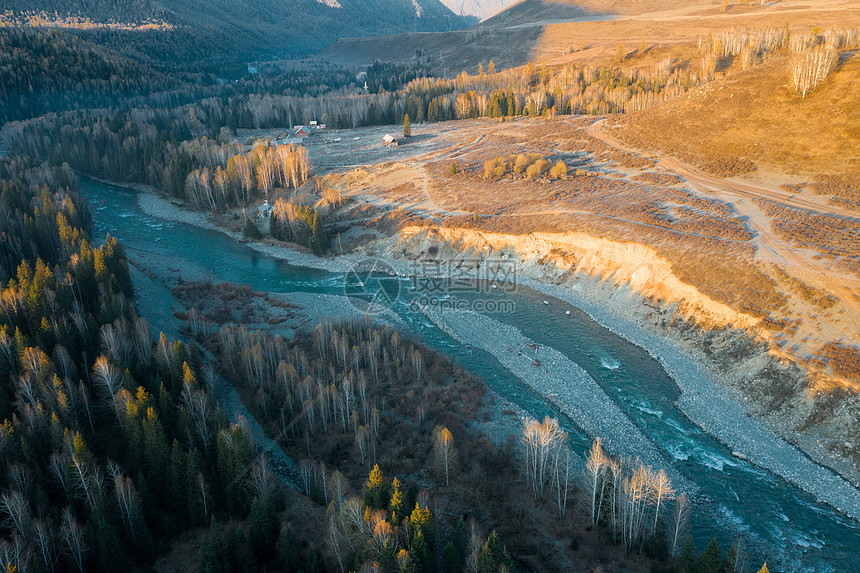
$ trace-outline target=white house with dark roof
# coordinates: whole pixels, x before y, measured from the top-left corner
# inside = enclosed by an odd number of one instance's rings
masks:
[[[271,217],[273,210],[273,205],[269,204],[267,199],[258,208],[258,217],[262,219],[268,219]]]

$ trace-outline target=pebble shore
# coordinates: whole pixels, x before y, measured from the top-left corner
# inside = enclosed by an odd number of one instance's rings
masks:
[[[625,318],[622,312],[603,301],[590,298],[584,289],[577,290],[549,284],[532,279],[522,279],[522,284],[569,303],[587,314],[600,325],[645,350],[660,363],[679,388],[682,393],[676,404],[680,411],[704,431],[733,450],[747,456],[750,463],[771,472],[853,519],[860,520],[860,490],[831,470],[817,463],[796,447],[790,444],[760,422],[749,416],[741,404],[728,395],[718,381],[720,375],[700,362],[692,359],[677,342],[658,336],[632,320]]]
[[[718,382],[719,375],[700,361],[695,360],[676,342],[657,335],[625,316],[623,306],[614,308],[599,296],[593,296],[580,284],[573,287],[555,285],[519,274],[519,283],[568,303],[584,312],[600,325],[645,350],[660,363],[682,392],[676,406],[694,423],[731,449],[747,456],[750,463],[770,471],[848,516],[860,521],[860,490],[831,470],[817,463],[758,421],[748,416],[741,404],[727,394]],[[609,432],[595,433],[594,413],[581,403],[588,385],[568,381],[583,379],[574,375],[579,366],[552,349],[544,349],[558,365],[559,372],[553,375],[528,365],[535,373],[517,362],[524,359],[513,350],[502,354],[500,345],[484,348],[493,337],[468,333],[478,330],[476,314],[456,329],[439,322],[438,326],[460,342],[487,350],[512,371],[530,375],[524,381],[556,404],[590,435],[598,435],[621,448],[618,452],[639,455],[646,463],[655,467],[665,467],[664,457],[613,402],[620,418],[613,413],[607,421]],[[276,245],[249,243],[250,248],[293,264],[343,273],[364,255],[352,255],[323,259]],[[199,213],[182,209],[151,192],[139,193],[140,206],[150,215],[219,231],[238,239],[239,235],[217,227]],[[380,255],[401,276],[409,274],[410,262]],[[629,425],[647,444],[637,451],[633,445],[637,438],[621,438],[618,430]],[[507,332],[513,342],[529,340],[511,327],[514,333]],[[604,404],[592,396],[591,408]],[[458,320],[451,315],[445,315],[445,324]],[[568,399],[562,400],[562,391]]]
[[[584,369],[553,348],[537,345],[514,327],[471,311],[441,312],[427,308],[423,313],[442,330],[459,342],[488,352],[517,377],[558,408],[590,437],[600,437],[606,450],[612,454],[641,459],[644,464],[665,471],[675,485],[689,492],[693,487],[672,465],[670,461],[642,432]]]

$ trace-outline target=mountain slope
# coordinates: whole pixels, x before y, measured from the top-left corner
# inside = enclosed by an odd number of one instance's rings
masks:
[[[131,40],[143,53],[158,57],[170,52],[186,59],[197,60],[206,56],[218,58],[252,55],[267,56],[285,56],[313,53],[341,37],[370,36],[403,32],[454,30],[469,24],[470,20],[454,14],[438,0],[143,0],[139,2],[119,3],[108,0],[59,0],[51,4],[47,19],[74,17],[99,22],[139,24],[149,21],[165,22],[173,27],[170,31],[145,32],[146,42]],[[0,13],[7,12],[6,18],[19,18],[28,12],[41,13],[45,10],[44,2],[36,0],[0,0]],[[106,31],[92,33],[103,39]]]
[[[860,117],[857,113],[857,95],[860,91],[860,59],[853,50],[844,52],[841,64],[813,91],[803,98],[791,90],[789,56],[782,56],[746,71],[741,71],[691,92],[689,96],[670,100],[620,119],[615,133],[629,143],[643,149],[658,150],[696,162],[715,157],[736,156],[747,157],[760,164],[806,177],[823,173],[837,173],[856,177],[860,155]]]
[[[478,63],[493,60],[498,69],[523,65],[531,59],[532,51],[543,36],[546,26],[563,22],[589,21],[607,19],[608,15],[591,13],[573,4],[548,0],[522,0],[492,17],[469,29],[437,34],[401,34],[370,40],[358,38],[343,39],[326,48],[320,55],[332,61],[343,63],[369,64],[378,59],[384,61],[409,61],[420,50],[427,55],[429,65],[439,74],[458,73],[461,69],[476,73]]]

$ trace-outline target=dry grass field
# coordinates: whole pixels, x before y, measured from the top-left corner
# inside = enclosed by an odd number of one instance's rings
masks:
[[[857,108],[860,89],[860,58],[847,53],[843,61],[818,89],[802,98],[789,89],[789,67],[786,55],[745,71],[740,71],[695,90],[688,95],[621,118],[613,133],[628,143],[639,148],[667,153],[693,163],[710,161],[715,157],[745,158],[758,165],[778,168],[807,181],[820,173],[849,174],[856,195],[844,191],[850,184],[834,185],[833,193],[842,188],[845,199],[860,205],[860,187],[856,178],[860,163],[860,115]]]
[[[828,28],[860,31],[860,2],[852,0],[785,1],[763,4],[678,1],[582,0],[573,7],[613,16],[588,22],[576,20],[570,4],[526,0],[470,32],[378,39],[372,46],[357,40],[335,44],[328,55],[359,61],[371,52],[390,60],[411,60],[419,46],[427,47],[421,60],[443,72],[462,69],[475,73],[479,62],[495,61],[498,68],[544,61],[575,95],[578,74],[612,67],[637,80],[617,86],[608,81],[588,88],[608,100],[639,82],[674,81],[673,90],[655,90],[656,104],[634,112],[609,116],[557,116],[549,111],[541,117],[485,119],[412,125],[413,136],[394,151],[381,146],[382,135],[398,127],[358,129],[338,133],[339,142],[312,140],[307,144],[317,173],[349,200],[340,212],[331,214],[332,226],[350,250],[400,232],[402,242],[381,242],[391,255],[420,256],[428,244],[419,235],[446,241],[464,253],[498,248],[517,255],[542,279],[564,284],[584,275],[636,291],[647,301],[629,312],[647,316],[652,327],[704,353],[765,416],[795,432],[813,451],[836,436],[850,437],[853,405],[860,388],[860,64],[856,42],[835,46],[833,70],[804,97],[795,91],[790,70],[798,55],[789,38],[805,36],[824,47]],[[720,55],[721,43],[746,34],[780,35],[783,39],[764,52]],[[716,60],[704,66],[708,49]]]
[[[309,143],[312,161],[326,166],[326,182],[351,199],[348,211],[375,207],[373,213],[397,211],[401,224],[419,224],[516,236],[577,232],[622,243],[646,246],[669,263],[674,276],[713,300],[761,322],[760,328],[775,349],[812,368],[855,385],[860,375],[844,376],[846,369],[828,369],[821,350],[830,342],[851,346],[860,329],[860,287],[858,231],[859,218],[828,203],[827,197],[781,185],[793,176],[737,180],[712,176],[669,156],[642,154],[604,134],[601,119],[571,117],[550,119],[482,120],[413,126],[415,137],[391,152],[378,143],[384,129],[344,131],[338,147],[318,141]],[[568,174],[553,178],[548,170],[534,177],[514,172],[512,160],[502,177],[484,178],[487,161],[537,153],[551,166],[562,160]],[[347,159],[360,159],[360,165],[346,163]]]

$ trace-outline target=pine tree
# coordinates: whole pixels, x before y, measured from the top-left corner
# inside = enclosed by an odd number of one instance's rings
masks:
[[[497,573],[503,564],[509,570],[512,563],[511,558],[506,549],[498,539],[496,532],[494,530],[487,541],[481,548],[478,554],[477,565],[478,573]]]
[[[165,498],[166,475],[164,471],[168,468],[170,457],[170,450],[164,430],[153,407],[148,407],[143,424],[144,446],[144,457],[145,461],[144,472],[155,496],[161,503]]]
[[[769,573],[766,562],[765,562],[762,567],[758,572],[759,573]]]
[[[697,569],[697,573],[721,573],[722,567],[721,552],[719,543],[713,538],[698,560]]]
[[[462,569],[462,559],[460,555],[452,542],[448,542],[443,550],[442,559],[442,571],[445,573],[459,573]]]
[[[324,253],[327,247],[327,243],[322,224],[318,212],[314,210],[310,227],[311,229],[311,236],[309,240],[310,247],[313,252],[318,255]]]
[[[688,535],[681,549],[679,560],[680,570],[684,573],[696,573],[697,555],[694,543],[692,537]]]
[[[267,509],[262,501],[259,497],[255,497],[251,504],[251,508],[249,530],[249,541],[257,563],[263,563],[267,562],[273,553],[272,549],[277,535],[277,521],[274,517]]]
[[[411,136],[411,124],[408,113],[404,115],[403,130],[403,136],[407,138]]]
[[[251,218],[248,218],[246,221],[245,226],[243,230],[243,235],[248,238],[253,239],[261,239],[262,236],[257,226]]]
[[[426,539],[423,532],[420,530],[413,535],[411,554],[413,559],[420,571],[428,573],[434,570],[432,556],[432,552]]]
[[[651,535],[646,548],[646,553],[651,557],[655,559],[662,559],[666,557],[668,553],[667,548],[667,537],[666,526],[664,520],[661,515],[657,520],[654,530]]]
[[[302,567],[302,561],[301,546],[291,527],[288,526],[284,528],[281,538],[280,550],[281,566],[285,573],[298,573]]]
[[[221,533],[215,518],[213,517],[210,524],[210,528],[208,533],[204,535],[201,541],[199,553],[199,573],[215,573],[221,571],[222,567],[218,554],[221,543]]]

